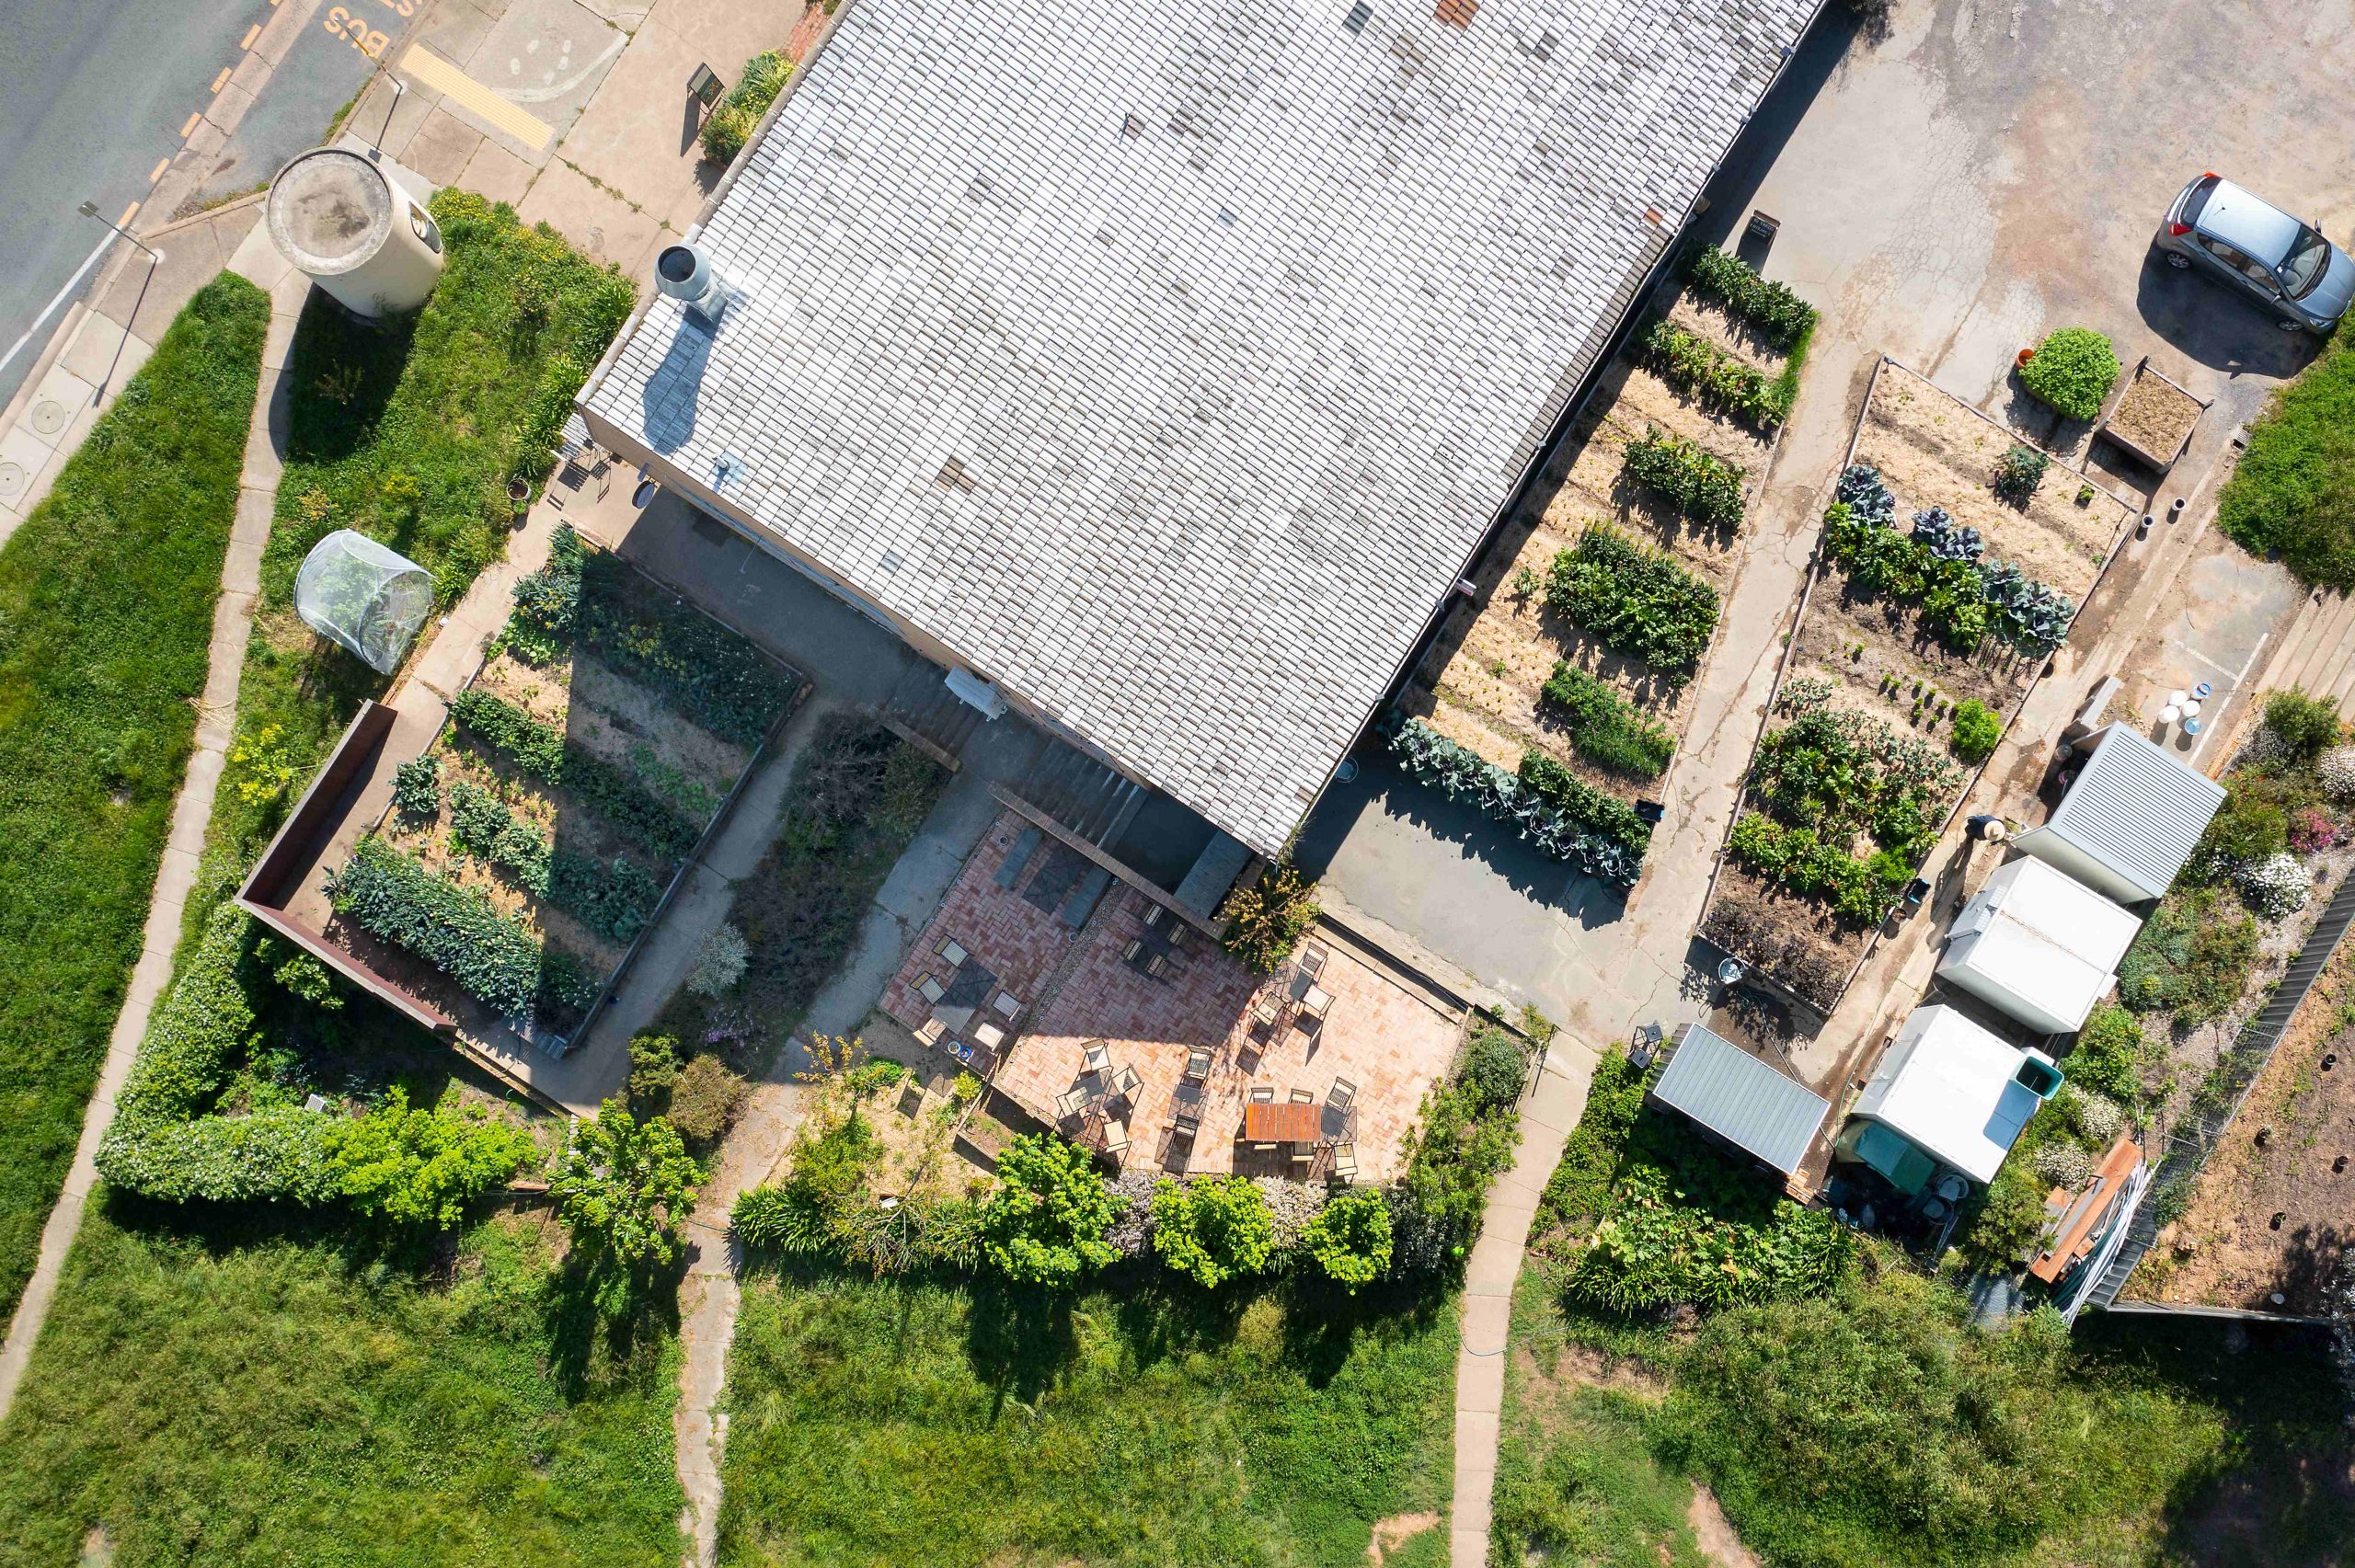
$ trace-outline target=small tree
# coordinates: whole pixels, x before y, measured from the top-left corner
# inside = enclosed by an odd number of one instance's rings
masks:
[[[596,1120],[580,1122],[549,1186],[576,1245],[630,1272],[672,1263],[676,1257],[677,1229],[706,1178],[705,1170],[687,1153],[675,1128],[661,1116],[638,1121],[618,1098],[604,1103]]]
[[[1273,866],[1255,885],[1234,891],[1223,910],[1226,924],[1223,941],[1226,952],[1261,975],[1272,973],[1290,957],[1301,938],[1320,916],[1312,888],[1289,864]]]
[[[1481,1029],[1467,1045],[1461,1081],[1480,1111],[1504,1109],[1517,1104],[1528,1079],[1529,1060],[1519,1042],[1501,1028],[1491,1026]]]
[[[637,1035],[628,1044],[630,1068],[626,1087],[632,1110],[639,1114],[654,1114],[661,1110],[679,1077],[678,1042],[672,1036],[650,1034]]]
[[[446,1230],[461,1222],[467,1204],[512,1174],[533,1150],[532,1139],[519,1129],[497,1121],[470,1121],[432,1109],[409,1109],[403,1090],[395,1087],[381,1108],[358,1120],[339,1125],[330,1140],[332,1162],[345,1196],[363,1214],[408,1226],[431,1223]]]
[[[693,1057],[680,1070],[672,1090],[665,1116],[687,1142],[702,1146],[716,1144],[731,1126],[749,1091],[745,1080],[729,1069],[715,1054]]]
[[[1274,1249],[1274,1222],[1265,1197],[1248,1178],[1231,1176],[1197,1181],[1183,1186],[1165,1179],[1157,1184],[1152,1204],[1154,1247],[1168,1268],[1212,1289],[1232,1277],[1264,1271]]]
[[[2338,740],[2342,724],[2336,698],[2312,698],[2301,687],[2269,693],[2263,711],[2263,726],[2273,732],[2297,760],[2312,760]]]
[[[1983,703],[1975,698],[1964,700],[1953,711],[1949,746],[1957,757],[1966,762],[1974,764],[1983,761],[1992,755],[2001,738],[2002,726],[1998,715]]]
[[[1118,1211],[1087,1151],[1051,1135],[1031,1135],[1016,1139],[1000,1157],[997,1169],[998,1185],[984,1202],[981,1222],[982,1256],[1015,1282],[1060,1288],[1073,1285],[1084,1272],[1112,1263],[1118,1254],[1106,1239]]]
[[[1302,1242],[1327,1276],[1353,1293],[1380,1276],[1389,1267],[1392,1257],[1393,1224],[1390,1209],[1381,1192],[1373,1189],[1353,1189],[1333,1197],[1308,1227]]]

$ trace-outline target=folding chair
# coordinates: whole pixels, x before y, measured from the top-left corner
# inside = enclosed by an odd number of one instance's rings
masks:
[[[994,1010],[1010,1021],[1019,1014],[1021,1005],[1018,1000],[1008,991],[999,990],[993,1000],[992,1006]]]
[[[1336,1177],[1344,1181],[1350,1181],[1355,1177],[1357,1169],[1354,1159],[1354,1143],[1338,1143],[1332,1146],[1333,1162],[1332,1172]]]
[[[969,956],[966,950],[953,938],[946,938],[937,947],[936,952],[953,969],[962,966]]]
[[[1170,970],[1170,963],[1165,955],[1154,954],[1147,958],[1143,967],[1147,977],[1158,979],[1162,978]]]
[[[1148,930],[1155,930],[1170,916],[1166,907],[1155,901],[1148,900],[1142,920],[1143,925]]]
[[[1109,1070],[1110,1064],[1107,1044],[1104,1040],[1098,1039],[1086,1042],[1084,1047],[1086,1070],[1096,1073],[1101,1073]]]
[[[1199,1082],[1206,1080],[1212,1062],[1212,1054],[1207,1048],[1196,1047],[1190,1050],[1183,1076],[1187,1081]]]
[[[1330,949],[1322,944],[1312,942],[1304,944],[1298,961],[1299,967],[1312,978],[1319,977],[1330,957]]]
[[[1302,1088],[1294,1088],[1289,1092],[1289,1103],[1298,1104],[1309,1104],[1315,1103],[1315,1097],[1312,1092]]]
[[[1321,1022],[1330,1009],[1332,999],[1329,994],[1313,983],[1300,999],[1301,1013]]]
[[[1248,1098],[1250,1104],[1270,1104],[1274,1101],[1275,1092],[1272,1086],[1253,1086],[1249,1091]]]
[[[1109,1156],[1117,1157],[1128,1149],[1129,1139],[1126,1125],[1118,1121],[1107,1120],[1102,1151]]]
[[[1292,1165],[1306,1165],[1314,1160],[1315,1152],[1314,1147],[1296,1147],[1290,1157]]]
[[[985,1020],[973,1024],[972,1033],[975,1040],[983,1047],[994,1050],[1002,1045],[1005,1038],[1005,1031]]]
[[[1135,938],[1129,943],[1123,952],[1122,962],[1136,965],[1145,950],[1144,941],[1141,938]]]
[[[919,980],[917,989],[928,1003],[938,1003],[945,994],[946,988],[939,979],[927,972]]]
[[[1350,1082],[1337,1078],[1327,1094],[1326,1104],[1330,1108],[1346,1111],[1352,1105],[1356,1090],[1355,1085]]]
[[[1133,1069],[1124,1066],[1120,1070],[1113,1091],[1121,1098],[1133,1104],[1143,1086],[1143,1081]]]
[[[1199,1115],[1188,1112],[1178,1112],[1167,1125],[1172,1131],[1180,1136],[1191,1139],[1197,1136],[1200,1123]]]
[[[1270,990],[1253,1006],[1253,1017],[1258,1024],[1272,1028],[1277,1023],[1281,1015],[1282,1004],[1281,999],[1276,991]]]
[[[913,1036],[919,1044],[929,1046],[937,1046],[946,1033],[945,1025],[936,1018],[926,1018],[913,1032]]]
[[[1067,1119],[1080,1113],[1089,1102],[1090,1097],[1085,1090],[1074,1089],[1056,1097],[1054,1104],[1059,1120]]]

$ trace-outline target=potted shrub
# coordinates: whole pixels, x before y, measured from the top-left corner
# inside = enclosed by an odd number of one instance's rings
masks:
[[[2088,328],[2072,327],[2053,331],[2036,350],[2023,352],[2017,370],[2021,383],[2030,394],[2068,417],[2082,419],[2095,419],[2122,368],[2108,338]]]

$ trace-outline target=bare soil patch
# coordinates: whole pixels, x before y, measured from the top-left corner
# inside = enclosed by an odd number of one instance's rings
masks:
[[[1425,1510],[1396,1515],[1376,1521],[1373,1526],[1366,1554],[1367,1561],[1378,1567],[1386,1561],[1387,1554],[1413,1538],[1437,1527],[1442,1517],[1436,1511]]]
[[[1706,1485],[1696,1482],[1686,1517],[1699,1550],[1710,1562],[1723,1568],[1759,1568],[1759,1562],[1740,1540],[1713,1493]]]
[[[2145,364],[2140,367],[2111,414],[2108,429],[2144,453],[2165,464],[2173,461],[2204,409],[2199,401]]]

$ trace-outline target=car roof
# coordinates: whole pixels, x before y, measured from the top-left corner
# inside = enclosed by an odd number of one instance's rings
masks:
[[[2303,225],[2295,218],[2229,180],[2219,179],[2199,216],[2197,226],[2203,235],[2223,241],[2268,266],[2279,265],[2288,255]]]

